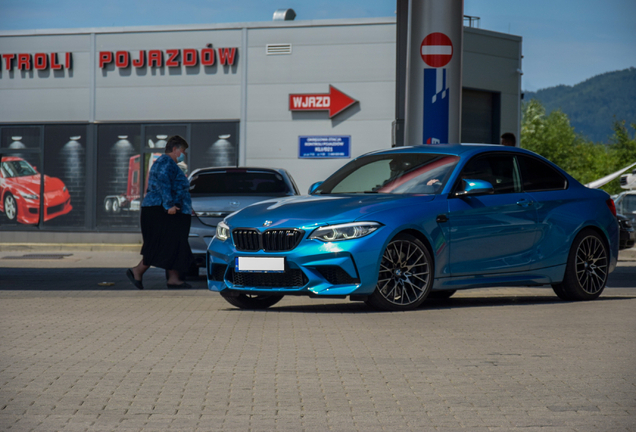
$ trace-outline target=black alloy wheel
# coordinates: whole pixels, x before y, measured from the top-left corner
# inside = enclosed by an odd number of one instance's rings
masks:
[[[568,257],[563,283],[553,285],[553,289],[559,298],[569,301],[592,300],[598,298],[603,291],[607,282],[609,271],[609,258],[608,249],[604,240],[595,230],[585,229],[576,236]]]
[[[434,272],[432,258],[426,246],[417,238],[408,234],[403,233],[397,235],[387,246],[381,258],[378,280],[375,290],[365,303],[377,309],[393,311],[411,310],[417,308],[427,297],[431,290]]]

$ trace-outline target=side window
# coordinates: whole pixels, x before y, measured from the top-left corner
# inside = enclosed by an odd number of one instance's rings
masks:
[[[460,174],[459,184],[457,186],[457,190],[463,190],[464,185],[463,179],[474,179],[487,181],[493,186],[495,194],[515,193],[522,192],[519,172],[513,155],[499,154],[484,156],[479,156],[469,161]]]
[[[521,174],[523,181],[523,189],[528,192],[537,191],[562,190],[567,189],[567,181],[565,177],[550,165],[538,159],[527,156],[519,155],[518,158],[521,170]]]

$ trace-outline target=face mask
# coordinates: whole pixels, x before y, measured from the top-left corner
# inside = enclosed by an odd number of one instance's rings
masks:
[[[184,162],[185,160],[185,154],[183,153],[177,158],[177,162]]]

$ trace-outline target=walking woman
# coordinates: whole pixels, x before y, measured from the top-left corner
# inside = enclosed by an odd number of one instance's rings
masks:
[[[176,163],[184,160],[188,146],[187,142],[180,136],[173,136],[168,139],[165,149],[165,154],[159,157],[152,166],[149,173],[147,191],[141,206],[141,225],[143,244],[141,251],[142,259],[137,266],[126,271],[126,275],[136,288],[143,289],[142,279],[144,274],[151,265],[168,270],[167,288],[190,288],[190,285],[179,279],[179,274],[187,271],[194,259],[188,241],[192,208],[188,179]]]

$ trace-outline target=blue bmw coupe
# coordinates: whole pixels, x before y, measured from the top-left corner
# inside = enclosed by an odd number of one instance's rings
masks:
[[[456,290],[481,287],[551,285],[559,298],[566,300],[590,300],[599,297],[618,259],[619,233],[613,200],[604,191],[587,188],[549,161],[529,151],[511,147],[463,144],[404,147],[370,153],[354,159],[324,181],[312,185],[309,196],[286,197],[259,202],[228,216],[219,225],[207,253],[208,289],[219,292],[233,306],[248,309],[268,308],[286,295],[349,298],[383,310],[408,310],[416,308],[429,297],[450,297]]]

